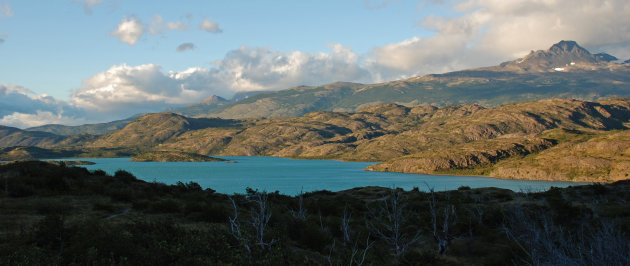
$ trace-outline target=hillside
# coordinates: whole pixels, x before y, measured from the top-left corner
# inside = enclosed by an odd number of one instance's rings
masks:
[[[0,164],[0,265],[120,265],[356,265],[503,265],[507,263],[554,265],[628,265],[630,257],[629,223],[630,181],[552,189],[542,192],[514,192],[506,189],[461,187],[457,190],[434,193],[423,187],[408,191],[377,187],[359,187],[339,192],[317,191],[291,196],[248,189],[241,194],[225,195],[191,182],[172,185],[138,180],[131,174],[121,170],[110,176],[100,170],[92,171],[58,162],[31,161]]]
[[[90,139],[92,136],[84,135],[77,135],[73,137],[65,137],[46,132],[32,131],[27,131],[12,127],[0,126],[0,147],[23,146],[51,147],[55,145],[71,145],[81,141]]]
[[[493,108],[485,108],[478,105],[451,106],[440,108],[425,105],[412,108],[394,104],[388,104],[366,107],[355,113],[335,112],[312,112],[296,118],[275,118],[252,120],[235,120],[187,118],[174,114],[163,113],[146,115],[122,129],[86,144],[90,148],[108,148],[123,147],[140,150],[157,149],[211,155],[275,156],[310,159],[338,159],[354,161],[388,161],[380,165],[372,166],[370,170],[405,172],[414,173],[443,173],[460,169],[471,169],[495,164],[499,161],[561,149],[565,143],[579,143],[589,140],[580,134],[552,134],[552,132],[583,132],[589,136],[598,137],[617,131],[626,132],[630,117],[630,99],[617,98],[595,102],[561,99],[553,99],[504,105]],[[564,175],[551,173],[546,176],[534,175],[530,178],[569,180],[606,181],[622,179],[626,156],[610,157],[608,165],[616,169],[611,175],[603,175],[588,171],[576,172],[569,167],[556,168]],[[473,173],[508,178],[527,178],[526,175],[509,174],[506,166],[500,171],[477,171]],[[601,169],[596,165],[588,164],[592,155],[587,155],[579,162],[593,169]]]
[[[7,147],[1,158],[10,159],[89,155],[98,157],[147,152],[156,150],[207,155],[222,155],[273,156],[308,159],[338,159],[352,161],[378,161],[383,163],[369,167],[368,170],[420,173],[483,175],[506,178],[589,181],[606,182],[623,179],[628,172],[628,158],[623,151],[626,133],[630,124],[630,98],[613,98],[594,102],[563,99],[554,99],[508,104],[492,108],[485,108],[479,105],[458,105],[439,108],[427,105],[410,107],[394,104],[384,104],[365,107],[354,113],[317,111],[308,113],[300,117],[256,119],[189,118],[171,113],[158,113],[145,115],[121,129],[103,136],[80,135],[64,137],[42,132],[32,132],[9,128],[5,130],[5,146],[32,146],[40,148]],[[621,149],[587,149],[587,147],[617,147]]]
[[[435,74],[376,84],[362,84],[341,82],[318,86],[304,86],[273,92],[258,94],[236,102],[223,102],[207,105],[202,103],[178,112],[183,114],[227,118],[278,117],[295,117],[314,111],[337,111],[354,112],[365,106],[386,103],[395,103],[411,107],[424,104],[439,106],[474,104],[491,107],[508,103],[529,101],[556,97],[594,100],[606,97],[630,97],[630,65],[613,63],[614,56],[603,54],[593,54],[572,41],[561,41],[545,51],[533,51],[526,57],[503,63],[497,66],[459,71],[442,74]]]

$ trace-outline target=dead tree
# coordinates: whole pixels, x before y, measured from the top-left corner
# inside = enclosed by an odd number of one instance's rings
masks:
[[[376,235],[388,243],[396,256],[399,257],[405,253],[408,249],[410,247],[420,240],[421,235],[420,234],[421,230],[419,228],[412,236],[403,232],[403,228],[406,224],[408,218],[405,214],[405,205],[402,201],[402,190],[392,189],[391,193],[385,200],[378,214],[374,214],[372,210],[370,210],[374,219],[370,226]]]
[[[445,255],[449,245],[454,238],[454,237],[451,231],[452,227],[456,224],[456,214],[454,205],[447,204],[444,208],[442,212],[442,217],[439,217],[440,213],[437,207],[437,202],[433,188],[429,188],[431,197],[429,201],[430,212],[432,220],[432,226],[433,236],[437,244],[438,248],[438,255]],[[441,228],[438,226],[441,225]]]
[[[229,197],[230,200],[232,204],[234,212],[234,216],[233,217],[229,217],[231,231],[230,232],[233,237],[246,249],[248,253],[251,253],[251,249],[249,245],[249,239],[245,236],[243,231],[241,230],[241,226],[238,217],[238,210],[237,205],[233,198]]]
[[[327,255],[326,259],[329,265],[340,265],[361,266],[366,262],[366,258],[369,250],[373,245],[375,243],[370,241],[370,235],[368,234],[365,241],[365,245],[361,248],[358,241],[355,242],[351,249],[347,246],[343,247],[339,251],[336,247],[336,241],[334,240],[329,250],[329,254]],[[334,257],[335,253],[338,254],[336,260]]]
[[[346,205],[344,209],[343,216],[341,222],[341,230],[343,234],[344,241],[347,243],[350,242],[351,238],[350,233],[351,235],[350,221],[352,217],[352,213],[348,211],[348,206]]]
[[[355,244],[352,250],[349,264],[347,265],[353,265],[362,266],[365,261],[368,250],[370,249],[374,242],[370,242],[370,235],[368,234],[365,245],[363,249],[358,248],[358,243],[355,242]],[[355,261],[355,256],[356,256],[360,253],[361,253],[360,258],[358,256]]]
[[[306,220],[306,216],[307,210],[304,206],[303,201],[303,191],[301,190],[297,197],[298,199],[298,206],[297,210],[291,209],[289,211],[292,216],[297,219],[304,220]]]
[[[272,245],[277,240],[273,239],[265,242],[264,236],[270,219],[272,214],[269,208],[267,203],[268,195],[266,192],[260,192],[256,191],[254,194],[249,197],[249,201],[254,203],[255,207],[250,210],[251,219],[250,223],[254,229],[255,233],[255,243],[263,248],[263,249],[267,247]]]

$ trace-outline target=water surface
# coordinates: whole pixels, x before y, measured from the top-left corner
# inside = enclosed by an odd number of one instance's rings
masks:
[[[295,195],[302,190],[306,192],[320,190],[338,191],[357,187],[368,186],[399,187],[407,190],[417,187],[422,190],[427,190],[427,184],[438,191],[445,190],[454,190],[461,186],[468,186],[472,188],[485,187],[496,187],[510,189],[516,191],[542,191],[548,189],[552,186],[563,187],[582,183],[535,181],[507,180],[483,177],[428,175],[376,172],[364,171],[365,167],[374,163],[364,162],[344,162],[332,160],[298,160],[282,158],[270,157],[216,156],[225,159],[236,161],[238,163],[214,162],[132,162],[127,158],[92,158],[79,159],[95,162],[95,165],[81,166],[91,170],[101,169],[112,175],[120,169],[130,172],[140,179],[150,182],[154,181],[169,184],[174,184],[179,181],[184,182],[194,181],[200,184],[203,188],[211,188],[221,193],[244,193],[247,187],[271,192],[278,191],[284,194]]]

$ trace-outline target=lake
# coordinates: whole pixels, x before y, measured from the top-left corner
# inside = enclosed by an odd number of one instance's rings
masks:
[[[137,178],[150,182],[154,181],[169,184],[174,184],[179,181],[184,182],[194,181],[198,183],[204,188],[211,188],[221,193],[244,193],[247,187],[271,192],[278,191],[283,194],[296,195],[302,190],[306,192],[321,190],[337,191],[364,186],[398,187],[408,190],[417,187],[421,190],[427,190],[427,184],[437,191],[454,190],[461,186],[468,186],[472,188],[487,187],[496,187],[510,189],[514,191],[543,191],[548,189],[552,186],[561,187],[584,184],[585,183],[534,181],[508,180],[483,177],[430,175],[375,172],[363,171],[365,167],[374,163],[364,162],[344,162],[332,160],[303,160],[269,157],[216,156],[237,162],[238,163],[216,162],[132,162],[127,158],[89,158],[79,159],[95,162],[95,165],[81,166],[91,170],[101,169],[112,175],[118,170],[122,169],[134,174]]]

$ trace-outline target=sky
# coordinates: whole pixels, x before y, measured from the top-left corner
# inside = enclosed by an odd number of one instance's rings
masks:
[[[217,1],[53,0],[0,0],[0,125],[24,128],[46,124],[76,125],[122,119],[138,113],[154,112],[195,103],[211,95],[229,98],[237,92],[279,90],[302,85],[317,85],[339,81],[373,83],[497,64],[524,56],[532,50],[546,49],[560,40],[574,40],[592,52],[607,52],[623,60],[630,59],[630,1],[624,0],[407,0],[287,1],[283,0]]]

